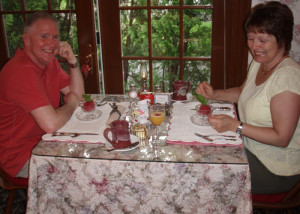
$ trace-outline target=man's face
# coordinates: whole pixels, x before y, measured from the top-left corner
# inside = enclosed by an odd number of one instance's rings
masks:
[[[51,20],[43,19],[37,21],[29,28],[27,32],[23,34],[23,38],[25,47],[25,51],[29,56],[40,68],[44,68],[46,65],[54,60],[59,48],[59,32],[57,24]]]

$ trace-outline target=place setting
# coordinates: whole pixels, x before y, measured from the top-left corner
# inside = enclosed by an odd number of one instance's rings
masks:
[[[170,122],[170,127],[168,132],[167,143],[191,145],[215,145],[242,146],[242,140],[240,136],[236,133],[228,131],[223,133],[219,133],[212,128],[208,120],[208,116],[211,114],[225,114],[230,116],[234,118],[236,117],[233,104],[227,103],[215,103],[205,98],[201,95],[196,94],[195,96],[197,101],[193,101],[186,103],[174,103],[172,116]]]
[[[120,119],[121,115],[125,112],[128,107],[128,103],[125,102],[116,104],[115,102],[100,102],[99,106],[93,97],[92,99],[89,95],[83,95],[84,100],[78,107],[74,112],[69,121],[61,128],[54,133],[48,133],[42,136],[43,141],[66,141],[86,143],[103,143],[107,142],[103,134],[104,129],[108,127],[113,121]]]

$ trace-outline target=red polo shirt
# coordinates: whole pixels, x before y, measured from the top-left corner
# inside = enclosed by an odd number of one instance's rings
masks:
[[[69,85],[69,76],[61,68],[57,59],[47,65],[43,70],[34,63],[31,60],[22,49],[18,49],[15,56],[4,66],[0,73],[0,167],[13,177],[18,173],[30,157],[32,149],[39,141],[45,132],[40,128],[32,116],[30,112],[35,109],[47,105],[51,105],[55,108],[59,107],[60,95],[60,89],[64,88]]]

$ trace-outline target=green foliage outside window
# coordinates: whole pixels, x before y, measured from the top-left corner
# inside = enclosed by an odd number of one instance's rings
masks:
[[[22,38],[23,28],[24,23],[23,16],[19,14],[4,14],[3,16],[5,32],[6,36],[9,53],[9,56],[12,57],[15,53],[18,48],[23,46],[23,42]],[[53,15],[57,20],[59,24],[60,38],[61,41],[67,41],[72,47],[75,54],[79,54],[78,53],[77,22],[75,14],[69,13],[58,13]],[[41,1],[31,0],[25,1],[25,6],[26,10],[32,10],[36,11],[41,10],[48,10],[48,5],[46,0]],[[21,10],[20,4],[21,5],[20,0],[1,0],[1,7],[3,11],[12,11]],[[66,0],[51,0],[52,6],[57,9],[75,9],[74,0]],[[61,64],[67,71],[67,64]],[[27,15],[28,17],[31,13],[29,11]]]
[[[212,37],[212,9],[184,9],[183,21],[184,41],[184,56],[193,57],[211,57]],[[179,15],[179,10],[175,9],[165,10],[151,9],[152,56],[156,57],[169,56],[167,57],[179,57],[180,30]],[[147,10],[121,10],[121,23],[122,45],[122,52],[123,56],[148,56],[149,52],[148,42],[148,33]],[[155,60],[152,65],[153,71],[153,87],[159,83],[165,92],[172,92],[172,81],[179,79],[179,70],[180,62],[177,60]],[[192,61],[184,61],[184,80],[192,81],[193,89],[202,81],[209,81],[210,77],[210,61],[201,61],[196,60]],[[135,84],[138,88],[140,84],[140,60],[123,61],[124,88],[126,94],[130,84]],[[194,5],[212,5],[212,0],[184,0],[185,4]],[[151,4],[160,5],[178,5],[179,1],[161,0],[153,0]],[[130,7],[135,5],[126,5]]]

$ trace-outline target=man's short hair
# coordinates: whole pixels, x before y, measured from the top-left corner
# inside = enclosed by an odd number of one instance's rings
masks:
[[[36,12],[29,16],[26,20],[24,24],[23,33],[24,33],[28,32],[29,28],[36,22],[40,20],[50,20],[57,24],[58,26],[58,23],[56,19],[51,15],[47,13],[39,11],[37,12]]]

